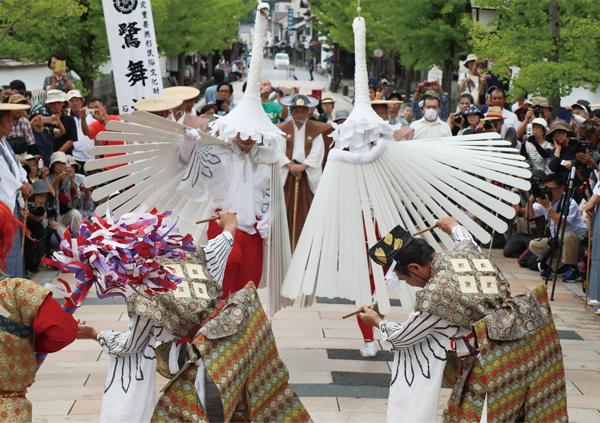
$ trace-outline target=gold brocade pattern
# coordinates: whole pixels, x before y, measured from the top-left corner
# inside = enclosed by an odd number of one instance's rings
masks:
[[[147,317],[157,322],[172,334],[181,338],[185,337],[204,320],[217,305],[222,295],[222,289],[206,268],[206,262],[204,252],[201,247],[197,247],[196,253],[187,253],[185,260],[166,259],[161,262],[164,266],[179,265],[183,275],[181,285],[187,284],[190,297],[184,298],[176,298],[173,290],[161,295],[157,295],[147,298],[139,294],[134,294],[129,297],[127,305],[129,315],[135,314]],[[190,277],[186,264],[200,265],[203,274],[201,280],[196,277]],[[196,281],[206,285],[206,292],[209,298],[198,298],[193,285]]]
[[[0,398],[0,422],[23,422],[32,420],[32,405],[24,396],[26,389],[33,384],[37,368],[32,339],[24,339],[0,330],[0,395],[8,395],[18,393],[24,393],[21,397]],[[49,291],[37,284],[26,279],[14,278],[4,278],[0,277],[0,305],[10,313],[9,319],[29,327],[33,326],[35,316]]]

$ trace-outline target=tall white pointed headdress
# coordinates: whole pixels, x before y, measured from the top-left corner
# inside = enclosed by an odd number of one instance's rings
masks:
[[[250,138],[266,145],[274,145],[278,139],[285,135],[281,130],[274,125],[262,107],[260,96],[260,85],[263,57],[263,50],[269,7],[268,3],[260,3],[257,8],[252,49],[252,58],[247,83],[247,87],[242,99],[230,113],[223,117],[218,118],[211,125],[211,135],[217,136],[225,142],[232,142],[239,133],[243,140]]]
[[[365,19],[359,16],[353,20],[353,29],[355,37],[355,102],[354,107],[348,118],[342,125],[332,124],[335,129],[332,136],[335,141],[335,148],[340,149],[349,148],[358,149],[381,138],[391,139],[393,134],[393,128],[375,113],[371,106],[368,90],[368,77],[366,59],[366,32]]]

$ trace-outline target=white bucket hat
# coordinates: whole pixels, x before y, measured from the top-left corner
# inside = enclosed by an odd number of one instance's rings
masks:
[[[45,102],[45,104],[47,104],[57,102],[65,102],[67,99],[66,95],[63,91],[59,90],[49,90],[47,93],[47,98]]]
[[[73,98],[85,98],[81,95],[80,91],[75,89],[76,90],[70,90],[67,94],[67,100],[69,101]]]
[[[50,160],[49,168],[52,168],[53,164],[57,162],[66,164],[66,154],[63,152],[57,151],[52,154]]]

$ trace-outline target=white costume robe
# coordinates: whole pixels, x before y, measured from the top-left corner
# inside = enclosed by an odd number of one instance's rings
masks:
[[[384,344],[394,352],[394,359],[392,369],[387,418],[387,422],[418,423],[428,423],[437,421],[439,398],[443,373],[446,362],[446,352],[449,348],[449,337],[463,337],[472,333],[452,323],[429,313],[413,312],[405,323],[395,323],[384,319],[379,326]],[[461,226],[456,226],[452,232],[452,238],[455,246],[463,240],[472,238],[469,232]]]
[[[14,154],[5,137],[1,137],[0,142],[0,201],[2,201],[8,206],[11,211],[15,211],[16,205],[23,208],[24,204],[20,189],[24,181],[27,181],[27,174]]]
[[[189,141],[184,137],[180,144],[179,153],[179,164],[183,166],[188,165],[188,171],[177,189],[178,192],[198,202],[203,202],[212,199],[212,206],[214,210],[231,210],[237,213],[238,229],[251,235],[256,234],[255,223],[263,239],[268,235],[268,227],[271,169],[270,164],[278,162],[278,154],[275,148],[255,145],[250,151],[244,152],[235,142],[230,146],[213,145],[201,147]]]
[[[111,423],[150,422],[156,403],[155,385],[156,375],[156,359],[155,346],[157,342],[169,342],[178,339],[156,322],[146,317],[134,314],[130,316],[128,330],[123,332],[103,331],[98,336],[98,341],[105,353],[109,354],[110,362],[101,411],[100,422]],[[227,258],[233,245],[233,238],[229,232],[224,233],[209,241],[204,248],[207,269],[218,283],[222,284]],[[202,359],[194,363],[200,367],[195,384],[200,400],[204,406],[204,368]]]
[[[295,160],[300,163],[308,166],[305,171],[310,189],[313,194],[316,192],[322,173],[322,165],[325,152],[323,137],[321,134],[314,138],[311,149],[307,157],[305,153],[305,142],[306,122],[299,128],[293,123],[294,133],[294,146],[291,161],[286,154],[286,141],[279,142],[279,163],[282,173],[282,181],[286,181],[290,169],[285,166]]]

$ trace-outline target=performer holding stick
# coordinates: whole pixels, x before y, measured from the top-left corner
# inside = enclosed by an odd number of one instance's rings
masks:
[[[370,306],[363,306],[359,316],[363,321],[380,329],[384,343],[390,346],[394,355],[388,410],[388,422],[435,422],[442,376],[451,356],[461,361],[451,368],[457,369],[453,377],[443,379],[453,387],[442,421],[477,422],[487,417],[487,421],[568,421],[563,361],[559,339],[553,322],[545,284],[530,292],[510,297],[510,285],[497,267],[480,252],[469,232],[451,216],[437,220],[437,227],[452,237],[454,248],[449,254],[438,253],[423,239],[415,238],[399,226],[370,248],[368,253],[376,263],[389,268],[410,285],[423,288],[417,292],[415,310],[404,323],[395,323],[384,319]],[[527,365],[519,367],[519,372],[507,371],[511,367],[526,360]],[[511,390],[493,389],[498,386],[510,386]]]

